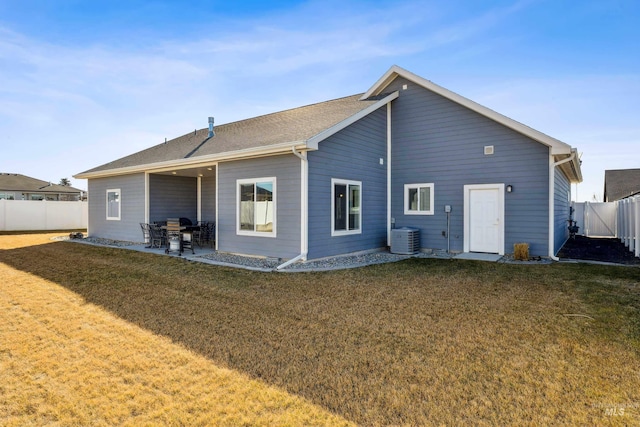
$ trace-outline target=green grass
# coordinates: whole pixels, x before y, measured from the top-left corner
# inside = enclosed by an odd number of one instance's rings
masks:
[[[181,345],[217,364],[305,399],[345,419],[364,425],[516,424],[629,424],[640,422],[640,269],[580,264],[516,265],[451,260],[419,259],[338,272],[285,274],[259,273],[187,262],[181,259],[70,243],[56,243],[1,251],[0,261],[13,268],[49,280],[124,320]],[[613,415],[606,410],[625,408],[624,415]]]

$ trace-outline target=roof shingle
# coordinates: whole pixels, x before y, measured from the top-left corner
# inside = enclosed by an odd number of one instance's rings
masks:
[[[208,139],[208,128],[198,130],[130,155],[88,170],[79,175],[84,174],[145,165],[168,161],[220,154],[287,143],[304,142],[368,107],[378,101],[380,97],[371,98],[363,101],[359,100],[362,94],[351,96],[323,102],[216,126],[214,137]]]
[[[618,200],[635,195],[640,193],[640,169],[624,169],[622,170],[605,170],[604,202],[609,202]]]
[[[0,190],[45,193],[79,193],[83,190],[68,186],[64,186],[41,180],[20,174],[12,173],[0,173]]]

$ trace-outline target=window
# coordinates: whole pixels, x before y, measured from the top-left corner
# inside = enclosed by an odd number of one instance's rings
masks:
[[[404,215],[434,215],[434,183],[429,183],[427,184],[405,184],[405,193],[404,198],[405,202]]]
[[[276,237],[276,231],[275,223],[276,215],[276,201],[275,197],[276,183],[276,177],[266,178],[239,180],[237,182],[238,199],[237,212],[237,234],[242,235],[250,235],[268,237]]]
[[[108,189],[106,192],[106,214],[107,220],[121,220],[121,193],[120,189]]]
[[[361,182],[332,179],[332,236],[352,234],[360,234],[362,217],[361,210],[362,195],[361,194]]]
[[[5,193],[0,193],[0,199],[11,200],[15,200],[15,193],[11,192],[3,192]]]

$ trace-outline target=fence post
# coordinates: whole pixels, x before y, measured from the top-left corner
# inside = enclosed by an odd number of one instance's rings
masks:
[[[635,256],[640,258],[640,196],[634,197],[635,207],[634,213],[635,231]]]
[[[615,201],[616,205],[616,237],[621,241],[619,242],[623,242],[623,233],[621,217],[621,213],[623,209],[622,202],[623,201],[617,200],[619,201]]]
[[[631,214],[630,210],[631,206],[631,199],[624,199],[627,201],[625,202],[626,208],[624,213],[625,215],[624,221],[625,219],[626,235],[625,246],[631,250],[631,229],[630,224]]]
[[[589,203],[587,200],[584,205],[584,216],[583,214],[584,220],[584,234],[587,238],[588,237],[590,236],[589,229],[590,224],[589,217]]]
[[[627,220],[626,222],[627,214],[626,216],[627,208],[627,200],[623,199],[619,201],[621,205],[620,214],[620,220],[622,228],[622,233],[621,237],[625,247],[628,248],[629,246],[629,241],[627,233]]]
[[[630,231],[629,236],[629,250],[633,253],[635,253],[636,240],[635,238],[636,234],[635,221],[635,215],[636,201],[634,197],[629,200],[629,210],[628,214],[629,230]]]
[[[638,245],[638,241],[636,240],[637,228],[635,222],[635,218],[637,210],[637,200],[633,197],[631,200],[630,217],[629,219],[632,232],[631,233],[631,251],[635,254],[635,249]]]

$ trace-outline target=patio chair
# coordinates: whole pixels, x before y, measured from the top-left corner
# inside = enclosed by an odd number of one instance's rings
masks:
[[[166,237],[164,232],[161,227],[155,224],[148,224],[149,231],[150,235],[150,244],[149,248],[161,248],[165,245]]]
[[[150,249],[151,245],[150,228],[150,225],[145,223],[140,223],[141,228],[143,236],[143,240],[144,242],[149,244],[150,245],[145,247]]]
[[[199,248],[202,248],[205,238],[205,230],[203,226],[202,226],[199,221],[198,225],[194,226],[187,227],[187,232],[191,231],[192,235],[192,240],[193,244],[197,244]]]
[[[216,225],[215,221],[209,221],[207,225],[207,236],[208,242],[212,248],[214,248],[213,247],[215,243],[215,229]]]
[[[212,240],[213,236],[212,231],[212,222],[208,221],[199,221],[198,226],[199,232],[197,236],[196,242],[200,248],[206,244],[210,244],[212,247]]]

